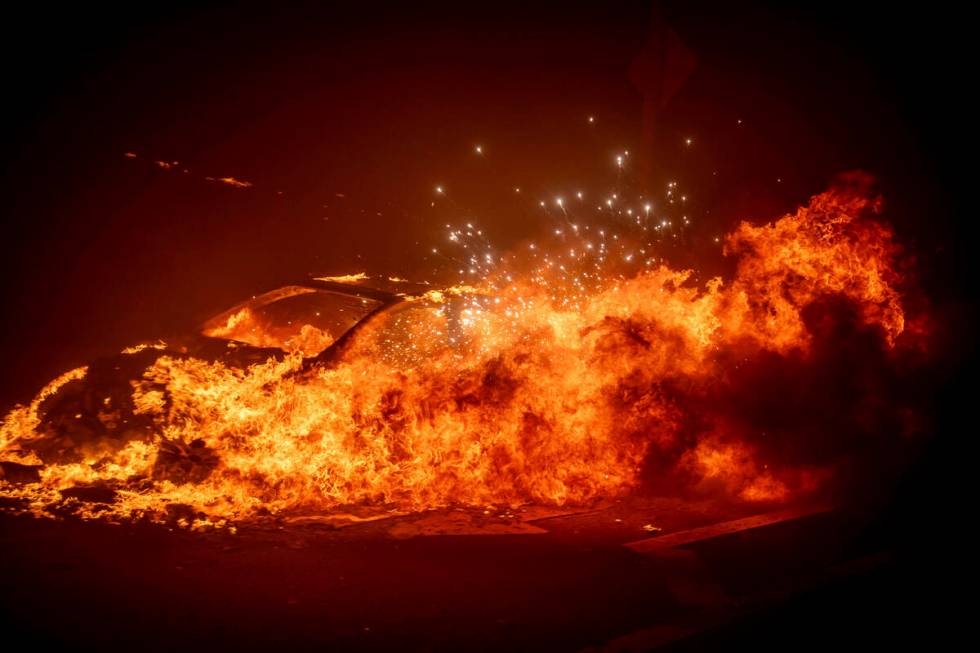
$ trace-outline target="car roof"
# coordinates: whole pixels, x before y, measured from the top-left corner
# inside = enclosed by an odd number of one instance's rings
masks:
[[[290,282],[280,282],[270,286],[268,290],[257,293],[250,298],[217,313],[213,313],[202,323],[202,328],[236,310],[256,302],[267,303],[279,299],[278,292],[301,288],[334,292],[375,300],[386,306],[428,297],[439,297],[442,293],[448,291],[445,287],[424,282],[412,282],[396,277],[368,276],[363,273],[356,274],[337,276],[312,277]],[[458,287],[454,289],[448,289],[452,295],[469,294],[473,289]]]

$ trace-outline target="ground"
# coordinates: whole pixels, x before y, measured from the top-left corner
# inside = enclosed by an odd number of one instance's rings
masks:
[[[764,512],[763,507],[647,498],[563,511],[538,508],[486,513],[471,510],[441,511],[355,523],[338,517],[270,521],[228,532],[203,534],[145,524],[115,525],[0,515],[0,566],[5,639],[74,649],[249,650],[289,645],[290,650],[420,650],[639,651],[664,646],[708,651],[746,640],[778,648],[786,642],[776,635],[793,624],[809,634],[796,644],[820,641],[846,620],[848,601],[868,601],[861,588],[878,596],[887,587],[893,602],[903,595],[891,583],[903,568],[882,536],[845,511],[802,510],[799,517],[719,536],[694,529]],[[668,535],[679,545],[641,554],[623,544]]]

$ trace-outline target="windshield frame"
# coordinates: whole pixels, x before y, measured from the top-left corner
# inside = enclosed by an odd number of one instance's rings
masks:
[[[196,331],[199,336],[211,339],[246,344],[236,340],[207,334],[209,331],[225,323],[230,317],[244,309],[257,310],[281,300],[305,294],[323,292],[339,294],[354,298],[367,299],[379,302],[320,353],[305,359],[319,361],[328,359],[351,338],[352,334],[379,313],[394,305],[405,301],[404,297],[380,290],[341,283],[313,279],[289,284],[280,284],[271,290],[258,294],[223,311],[206,320],[197,327]]]

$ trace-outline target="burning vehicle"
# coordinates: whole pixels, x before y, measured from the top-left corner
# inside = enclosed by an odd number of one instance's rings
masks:
[[[317,278],[265,292],[210,319],[196,334],[131,348],[61,376],[5,418],[2,429],[3,495],[21,509],[36,513],[67,512],[90,518],[172,520],[195,529],[223,526],[265,515],[320,513],[358,505],[410,513],[453,506],[581,505],[638,491],[667,493],[692,490],[744,502],[781,503],[827,492],[888,441],[882,433],[915,434],[914,400],[882,401],[926,352],[927,315],[906,300],[912,287],[890,228],[875,217],[881,206],[866,176],[853,173],[794,213],[764,225],[742,223],[726,240],[726,250],[738,261],[734,278],[697,282],[690,272],[645,260],[627,276],[612,264],[631,260],[632,243],[584,228],[559,233],[562,248],[530,246],[531,257],[471,256],[486,268],[480,281],[439,290],[386,279],[395,290],[373,288],[363,275]],[[475,235],[470,227],[450,233],[450,241]]]
[[[204,322],[196,332],[130,347],[115,355],[103,357],[86,367],[85,373],[69,372],[43,391],[38,407],[40,437],[18,440],[23,452],[41,459],[42,465],[27,465],[8,461],[2,462],[3,481],[15,484],[37,482],[43,464],[79,463],[93,447],[121,448],[134,441],[145,441],[153,431],[152,419],[134,401],[133,390],[161,357],[206,361],[242,371],[254,365],[296,356],[303,358],[298,374],[341,364],[348,348],[371,347],[375,356],[400,368],[413,365],[436,349],[461,349],[465,337],[460,324],[466,301],[473,302],[474,294],[464,287],[440,291],[398,279],[378,280],[370,287],[364,274],[307,279],[258,294]],[[201,438],[186,442],[182,440],[162,441],[150,478],[180,483],[204,481],[219,460]],[[98,502],[115,495],[110,485],[82,485],[61,490],[62,496]],[[425,327],[425,340],[413,338],[413,332]],[[166,385],[160,385],[163,403],[169,403]],[[354,343],[357,338],[371,340],[370,344]]]

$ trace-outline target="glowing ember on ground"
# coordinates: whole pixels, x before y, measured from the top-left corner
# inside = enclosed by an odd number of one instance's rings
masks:
[[[856,328],[878,342],[886,357],[921,344],[919,330],[908,329],[891,229],[874,218],[878,206],[863,177],[853,176],[792,214],[760,226],[743,223],[725,238],[725,252],[738,259],[733,279],[694,284],[691,272],[659,265],[651,252],[635,250],[647,261],[629,276],[612,272],[606,260],[614,255],[629,262],[633,246],[571,223],[560,229],[562,248],[530,245],[523,253],[498,256],[474,247],[459,274],[472,286],[426,293],[409,299],[432,310],[396,324],[397,315],[368,322],[334,365],[310,365],[303,344],[284,348],[293,352],[243,369],[172,353],[157,354],[124,398],[107,397],[96,414],[113,436],[81,440],[65,425],[44,420],[47,401],[85,378],[85,368],[60,376],[30,404],[8,413],[0,431],[0,461],[37,470],[29,483],[0,478],[0,496],[20,501],[36,514],[63,508],[88,517],[165,519],[177,514],[184,525],[204,526],[284,511],[325,511],[346,505],[383,504],[405,511],[460,505],[577,504],[628,493],[652,477],[671,478],[675,486],[707,488],[745,501],[780,500],[817,490],[834,472],[834,455],[781,457],[755,433],[737,402],[741,370],[774,361],[802,371],[823,364],[814,347],[834,306],[846,306]],[[106,488],[112,496],[104,502],[81,502],[71,491],[78,486]],[[479,242],[483,233],[471,225],[449,233],[452,242]],[[252,316],[235,314],[221,328],[239,331]],[[464,301],[454,314],[445,297]],[[749,392],[779,392],[779,388],[747,388]],[[363,274],[331,280],[361,281]],[[133,348],[132,355],[158,352]]]

